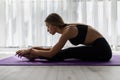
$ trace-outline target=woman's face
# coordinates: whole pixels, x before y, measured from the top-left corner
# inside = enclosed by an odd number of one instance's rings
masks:
[[[46,22],[47,30],[50,34],[54,35],[56,32],[56,27]]]

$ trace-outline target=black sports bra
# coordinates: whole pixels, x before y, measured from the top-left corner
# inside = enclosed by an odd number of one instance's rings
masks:
[[[89,25],[83,25],[81,24],[76,26],[78,30],[78,35],[74,38],[68,40],[74,45],[83,44],[85,40],[87,32],[88,26]]]

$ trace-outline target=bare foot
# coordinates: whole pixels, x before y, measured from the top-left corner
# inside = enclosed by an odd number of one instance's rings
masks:
[[[30,60],[28,61],[33,61],[38,58],[40,58],[38,56],[31,54],[27,54],[22,57],[24,57],[28,59]]]

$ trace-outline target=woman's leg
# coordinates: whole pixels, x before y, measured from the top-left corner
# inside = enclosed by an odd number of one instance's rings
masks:
[[[74,58],[86,61],[107,61],[111,58],[109,56],[111,55],[107,54],[103,51],[100,51],[102,50],[93,46],[80,46],[78,47],[73,47],[65,49],[62,50],[49,60],[56,61],[60,61],[65,59]]]

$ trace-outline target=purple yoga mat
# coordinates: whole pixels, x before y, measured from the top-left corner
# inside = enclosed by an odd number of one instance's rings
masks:
[[[18,56],[13,56],[6,58],[0,60],[0,66],[120,66],[120,55],[113,55],[110,61],[108,62],[86,62],[75,59],[67,59],[64,61],[58,62],[54,62],[48,61],[44,59],[37,59],[33,62],[28,61],[27,59],[23,58],[22,59],[17,57]]]

